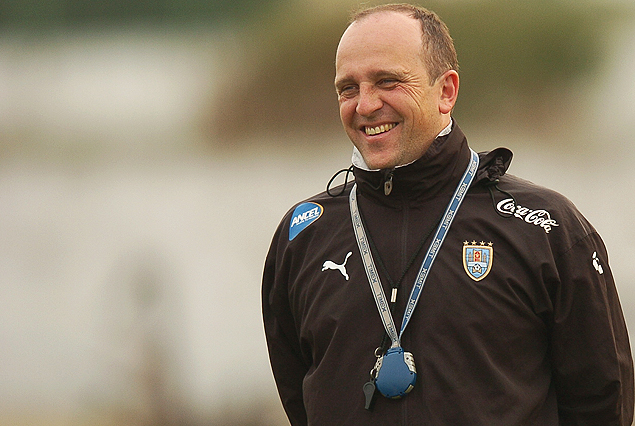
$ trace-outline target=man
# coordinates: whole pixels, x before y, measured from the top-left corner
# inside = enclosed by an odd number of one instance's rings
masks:
[[[315,196],[290,209],[276,232],[265,264],[262,293],[264,322],[272,368],[282,402],[292,425],[389,425],[482,426],[631,425],[633,414],[633,368],[628,336],[604,245],[596,231],[564,196],[505,173],[512,153],[505,148],[475,155],[451,115],[459,89],[456,54],[446,27],[433,12],[408,5],[384,5],[357,13],[342,36],[336,55],[336,87],[343,126],[354,146],[353,163],[354,183]]]

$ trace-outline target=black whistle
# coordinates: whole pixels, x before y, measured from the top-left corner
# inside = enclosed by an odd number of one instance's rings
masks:
[[[376,388],[374,381],[369,381],[363,385],[363,390],[365,397],[365,409],[371,411],[372,411],[374,400],[375,400]]]

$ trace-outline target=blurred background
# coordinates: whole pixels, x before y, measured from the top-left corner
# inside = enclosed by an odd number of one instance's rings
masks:
[[[0,425],[247,425],[286,425],[269,367],[260,314],[260,277],[269,242],[281,217],[296,202],[323,190],[333,173],[350,165],[351,146],[340,126],[332,82],[334,53],[349,12],[358,2],[342,0],[0,0]],[[630,0],[448,0],[419,3],[436,11],[446,21],[455,40],[461,66],[461,90],[455,117],[477,151],[506,145],[516,152],[510,172],[563,192],[577,205],[604,237],[628,324],[635,330],[634,208],[632,165],[635,160],[635,4]]]

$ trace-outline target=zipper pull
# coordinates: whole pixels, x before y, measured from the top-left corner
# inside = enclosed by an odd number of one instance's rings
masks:
[[[393,171],[391,170],[386,177],[384,183],[384,192],[387,197],[392,192],[393,184]]]

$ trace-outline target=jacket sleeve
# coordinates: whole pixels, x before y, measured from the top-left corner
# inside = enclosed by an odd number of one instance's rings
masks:
[[[551,341],[553,374],[555,382],[560,420],[560,425],[565,426],[601,425],[606,426],[630,426],[633,418],[633,365],[627,330],[614,281],[609,266],[607,252],[599,235],[593,231],[556,260],[559,279],[557,285],[553,287],[553,317]]]
[[[262,303],[263,319],[271,366],[281,401],[290,422],[292,426],[307,426],[307,417],[303,400],[303,382],[308,370],[308,365],[303,358],[295,320],[289,300],[288,283],[289,271],[283,260],[285,251],[278,246],[280,229],[275,236],[265,263],[262,286]]]

